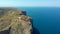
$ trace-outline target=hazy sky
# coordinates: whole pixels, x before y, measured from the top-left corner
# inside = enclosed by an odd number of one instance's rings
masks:
[[[2,7],[6,6],[4,7],[12,6],[10,7],[14,7],[17,6],[15,7],[22,6],[27,6],[25,7],[30,6],[51,6],[60,7],[60,0],[0,0],[0,8],[2,5]]]

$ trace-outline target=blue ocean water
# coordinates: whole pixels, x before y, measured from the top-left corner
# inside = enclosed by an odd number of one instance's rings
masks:
[[[27,16],[28,14],[31,18],[32,16],[34,29],[34,34],[60,34],[60,8],[58,7],[19,7],[19,9],[24,10],[27,12]]]

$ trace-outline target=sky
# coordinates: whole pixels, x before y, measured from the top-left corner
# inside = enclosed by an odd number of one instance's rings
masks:
[[[0,0],[0,7],[36,7],[41,6],[45,6],[50,7],[48,6],[55,7],[60,7],[60,0]]]

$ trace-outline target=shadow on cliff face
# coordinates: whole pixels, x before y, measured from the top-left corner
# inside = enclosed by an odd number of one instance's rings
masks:
[[[2,31],[1,30],[0,34],[9,34],[10,30],[10,27],[8,30]]]
[[[0,32],[0,34],[9,34],[9,31],[7,30],[5,31]]]
[[[32,24],[33,29],[32,34],[40,34],[40,32],[35,26],[34,28],[33,21],[34,20],[30,19],[32,21],[30,21]]]
[[[40,34],[39,30],[37,28],[33,27],[33,31],[32,34]]]

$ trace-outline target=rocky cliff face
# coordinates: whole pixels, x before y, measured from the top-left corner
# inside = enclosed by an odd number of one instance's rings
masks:
[[[32,30],[32,26],[31,19],[29,16],[26,16],[26,12],[13,8],[0,8],[0,34],[27,34],[31,34]],[[7,32],[8,32],[9,33],[7,33]]]

